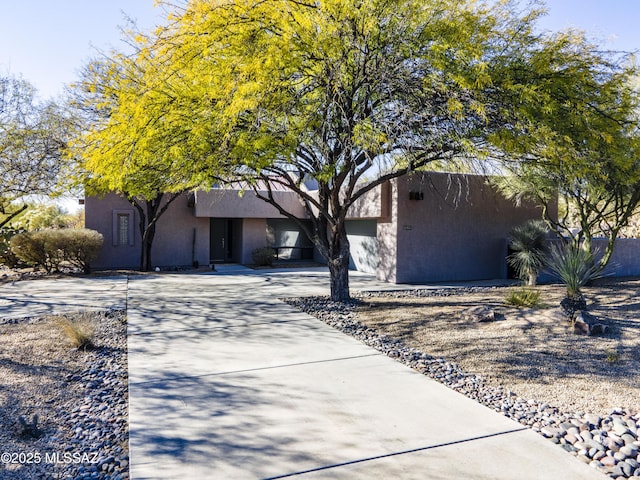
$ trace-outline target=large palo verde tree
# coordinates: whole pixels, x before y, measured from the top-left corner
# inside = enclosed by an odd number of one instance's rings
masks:
[[[515,108],[536,104],[538,87],[529,80],[541,71],[551,85],[563,77],[563,61],[582,54],[579,40],[566,49],[558,48],[561,38],[534,33],[538,11],[517,12],[517,2],[480,3],[464,0],[320,0],[312,2],[289,0],[192,0],[172,15],[170,23],[150,38],[139,39],[140,50],[134,61],[148,70],[133,96],[121,97],[113,113],[130,139],[126,152],[130,163],[143,149],[153,153],[147,159],[175,180],[208,187],[214,179],[245,180],[251,185],[267,185],[267,191],[256,189],[256,193],[290,219],[300,221],[277,201],[271,191],[284,186],[298,194],[312,226],[299,222],[330,266],[332,300],[348,299],[349,242],[346,231],[347,213],[354,202],[383,182],[455,157],[497,157],[498,150],[515,149],[500,133],[506,131],[543,133],[530,127],[535,121]],[[157,156],[159,144],[168,155]],[[565,82],[566,88],[580,88]]]

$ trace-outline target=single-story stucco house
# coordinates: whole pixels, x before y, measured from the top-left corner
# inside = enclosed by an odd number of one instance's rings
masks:
[[[515,205],[492,188],[483,176],[429,172],[414,174],[387,182],[370,192],[352,207],[347,227],[351,246],[351,269],[377,274],[377,279],[397,283],[412,283],[432,281],[456,281],[507,278],[508,234],[514,227],[541,215],[540,209],[533,204]],[[324,261],[295,222],[280,215],[277,210],[248,191],[240,196],[238,190],[216,188],[182,195],[174,201],[159,221],[152,251],[152,263],[161,268],[199,266],[225,262],[252,264],[252,250],[269,245],[276,248],[280,258]],[[105,235],[104,247],[92,266],[97,269],[138,267],[140,259],[140,238],[137,210],[121,196],[110,194],[103,197],[85,198],[85,225]],[[274,193],[288,210],[300,218],[305,218],[305,211],[294,192],[279,190]]]

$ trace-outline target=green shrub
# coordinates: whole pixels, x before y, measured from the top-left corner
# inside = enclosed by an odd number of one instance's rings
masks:
[[[45,245],[43,236],[37,234],[40,232],[23,232],[12,237],[10,243],[12,252],[22,261],[26,264],[35,268],[42,267],[46,269],[47,261],[47,255],[45,252]]]
[[[96,231],[82,228],[83,229],[69,229],[59,230],[63,240],[63,251],[64,259],[72,265],[81,269],[86,273],[90,273],[90,262],[96,258],[103,245],[103,235]]]
[[[591,281],[602,276],[601,270],[596,263],[594,259],[594,254],[581,245],[573,243],[559,246],[552,246],[547,264],[549,270],[566,286],[566,295],[560,304],[565,313],[572,319],[574,319],[575,312],[587,309],[587,304],[582,292],[582,287]]]
[[[609,364],[614,364],[619,362],[620,360],[620,353],[616,350],[609,350],[606,352],[607,356],[606,359]]]
[[[513,252],[507,258],[509,265],[515,269],[518,277],[530,286],[534,286],[538,275],[544,266],[548,248],[548,241],[547,239],[548,229],[545,223],[540,220],[532,220],[512,230],[510,236],[510,247]]]
[[[89,264],[97,255],[103,244],[103,236],[95,231],[84,229],[52,229],[33,232],[25,232],[11,237],[11,249],[16,256],[25,263],[34,267],[43,267],[47,273],[59,270],[62,264],[66,262],[88,273],[90,269]]]
[[[541,306],[540,297],[540,292],[532,289],[528,289],[522,288],[523,289],[514,290],[509,293],[506,298],[505,301],[507,304],[518,307],[528,307],[533,308]]]
[[[255,265],[260,266],[272,266],[274,258],[276,253],[274,249],[270,247],[263,247],[252,250],[252,258]]]

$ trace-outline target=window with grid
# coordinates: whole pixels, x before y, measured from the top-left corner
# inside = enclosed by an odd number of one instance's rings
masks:
[[[117,227],[118,225],[117,231],[118,245],[129,245],[129,230],[130,226],[129,224],[130,216],[127,214],[119,214],[117,220]]]
[[[112,225],[112,242],[113,246],[134,246],[133,223],[133,211],[131,210],[117,209],[119,210],[113,210]]]

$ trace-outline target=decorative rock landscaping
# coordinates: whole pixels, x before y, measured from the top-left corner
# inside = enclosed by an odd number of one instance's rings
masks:
[[[0,430],[0,451],[2,458],[0,464],[0,478],[7,480],[30,479],[86,479],[123,480],[129,478],[128,437],[128,389],[126,319],[124,311],[114,311],[104,314],[95,314],[96,326],[96,349],[78,353],[73,360],[81,362],[80,367],[55,382],[59,382],[58,396],[55,402],[34,395],[28,402],[22,402],[21,409],[30,425],[33,421],[33,415],[39,415],[43,424],[28,433],[11,414],[6,413],[1,422],[9,427]],[[0,323],[36,322],[40,319],[0,319]]]
[[[502,414],[529,427],[582,461],[614,478],[640,477],[640,415],[621,409],[615,409],[604,415],[582,412],[564,412],[544,402],[518,397],[515,393],[501,387],[488,386],[482,377],[466,373],[454,363],[441,358],[434,358],[427,354],[407,346],[397,339],[382,335],[358,322],[355,307],[374,293],[363,293],[356,296],[356,300],[348,304],[332,302],[326,298],[318,297],[284,300],[289,304],[358,339],[362,342]],[[442,289],[384,293],[396,297],[425,296],[439,295],[446,296],[453,294],[452,289]]]

